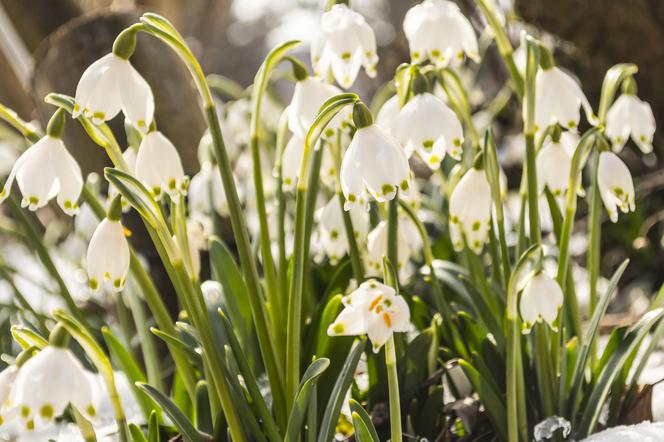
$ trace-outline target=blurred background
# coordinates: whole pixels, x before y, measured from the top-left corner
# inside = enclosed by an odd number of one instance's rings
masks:
[[[0,0],[0,102],[14,109],[23,119],[40,121],[43,126],[53,109],[43,102],[44,95],[52,91],[73,95],[80,75],[90,63],[109,52],[115,36],[146,10],[157,12],[169,18],[187,39],[207,74],[220,73],[246,87],[250,84],[264,56],[272,46],[287,39],[304,40],[298,56],[308,62],[308,44],[315,35],[326,1],[319,0]],[[494,0],[506,18],[513,41],[518,44],[519,31],[526,28],[554,47],[557,62],[577,75],[590,101],[596,108],[604,72],[617,62],[634,62],[640,67],[637,77],[640,97],[651,103],[658,123],[664,121],[664,49],[664,0]],[[637,212],[621,218],[618,225],[603,224],[608,234],[603,237],[603,274],[607,275],[626,256],[633,261],[623,281],[623,310],[637,302],[639,297],[656,290],[664,280],[663,236],[664,232],[664,173],[659,160],[664,152],[661,130],[655,133],[655,153],[644,156],[634,149],[625,149],[623,157],[634,174],[637,193]],[[187,74],[171,53],[157,41],[141,35],[137,52],[132,61],[152,85],[157,102],[157,119],[161,128],[180,150],[185,167],[190,175],[197,171],[196,147],[205,128],[194,88]],[[355,87],[362,97],[369,100],[378,87],[392,76],[397,65],[408,60],[408,49],[401,25],[406,11],[416,2],[411,0],[351,0],[351,6],[363,14],[375,31],[379,46],[379,76],[377,81],[361,78]],[[484,100],[498,94],[507,77],[495,48],[491,47],[479,69],[475,69],[473,81]],[[86,172],[101,171],[105,159],[77,125],[69,124],[65,140]],[[505,155],[519,142],[509,135],[519,132],[521,119],[517,103],[508,100],[498,114],[498,132]],[[483,20],[472,0],[456,0],[486,42],[489,38]],[[511,188],[518,185],[519,168],[506,165]],[[577,232],[585,232],[585,208],[581,206]],[[11,167],[12,161],[1,160],[1,169]]]

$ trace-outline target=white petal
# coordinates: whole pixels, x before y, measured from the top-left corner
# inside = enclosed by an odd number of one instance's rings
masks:
[[[56,140],[49,137],[44,137],[27,151],[21,165],[16,172],[16,180],[23,196],[22,202],[22,206],[28,206],[30,210],[35,210],[46,205],[50,199],[54,197],[57,193],[59,188],[57,178],[51,160],[51,149],[53,144]]]
[[[54,140],[51,150],[51,160],[59,185],[59,189],[57,197],[57,201],[61,208],[69,215],[73,215],[78,213],[78,199],[81,193],[83,186],[83,180],[81,170],[74,157],[69,153],[61,139]]]
[[[184,173],[180,157],[174,145],[159,131],[152,131],[143,137],[136,160],[136,177],[151,191],[158,197],[164,192],[168,193],[177,202],[177,195],[185,192],[186,179]]]
[[[118,70],[118,74],[117,78],[118,84],[117,89],[120,94],[122,102],[122,109],[128,121],[143,133],[147,133],[154,116],[155,105],[152,90],[147,82],[136,70],[129,61],[125,61]]]
[[[130,261],[130,255],[127,242],[122,225],[118,222],[105,219],[99,224],[91,239],[88,247],[86,263],[90,282],[90,287],[93,291],[97,290],[105,279],[109,279],[115,290],[119,291],[123,288]]]

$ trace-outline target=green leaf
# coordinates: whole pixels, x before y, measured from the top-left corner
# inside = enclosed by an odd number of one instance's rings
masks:
[[[349,403],[352,413],[357,442],[380,442],[377,432],[369,415],[365,409],[357,401],[350,399]]]
[[[495,390],[495,386],[487,382],[475,367],[465,360],[459,360],[459,364],[468,378],[473,388],[478,394],[482,403],[493,426],[496,430],[500,439],[504,441],[507,440],[507,433],[505,425],[507,421],[506,410],[505,405],[501,398],[501,393]]]
[[[196,365],[201,366],[202,362],[201,355],[197,352],[195,348],[188,344],[178,337],[167,333],[159,329],[153,327],[149,329],[153,334],[162,340],[167,344],[182,351]]]
[[[143,383],[137,383],[137,387],[144,391],[153,398],[156,402],[160,404],[162,408],[181,433],[184,438],[191,442],[197,442],[212,441],[211,437],[203,434],[196,429],[192,423],[168,397],[150,385]]]
[[[364,350],[366,345],[366,340],[359,340],[353,347],[348,355],[327,403],[320,428],[318,442],[327,442],[333,439],[334,432],[341,408],[346,394],[353,380],[355,369]]]
[[[141,408],[146,419],[150,417],[154,411],[161,413],[161,409],[151,398],[134,386],[136,382],[146,382],[146,377],[138,364],[134,359],[129,351],[119,340],[107,326],[102,329],[102,334],[110,352],[112,358],[127,377],[131,386],[132,392]]]
[[[148,432],[148,442],[160,442],[159,424],[159,420],[156,412],[153,411],[150,415],[149,419]]]
[[[664,309],[660,308],[646,313],[639,321],[624,337],[615,351],[610,358],[599,377],[587,402],[590,406],[586,407],[579,428],[577,435],[581,437],[586,437],[594,431],[602,409],[602,406],[609,392],[612,383],[616,377],[621,371],[628,357],[636,349],[643,339],[664,315]]]
[[[599,334],[599,326],[601,318],[604,316],[610,300],[618,284],[619,280],[630,261],[626,259],[614,273],[607,287],[607,290],[599,300],[597,304],[583,340],[571,379],[571,388],[569,397],[568,408],[570,417],[575,415],[578,403],[578,396],[582,381],[586,372],[592,343]]]
[[[295,398],[291,411],[284,441],[287,442],[297,442],[302,429],[302,425],[307,411],[312,392],[318,379],[327,368],[330,362],[328,358],[321,358],[312,362],[303,375],[298,392]]]
[[[196,414],[197,428],[204,432],[212,434],[213,430],[213,425],[210,407],[208,385],[205,380],[200,380],[196,386]]]
[[[149,442],[145,436],[143,432],[139,426],[133,423],[129,423],[128,425],[130,434],[132,439],[132,442]]]

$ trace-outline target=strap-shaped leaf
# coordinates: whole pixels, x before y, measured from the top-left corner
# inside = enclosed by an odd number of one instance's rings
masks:
[[[329,365],[330,361],[326,358],[321,358],[312,362],[305,372],[300,384],[299,390],[294,401],[291,411],[284,441],[287,442],[296,442],[299,438],[306,413],[307,413],[308,405],[317,381]]]
[[[193,363],[199,366],[202,364],[202,359],[200,354],[191,346],[186,343],[178,337],[165,332],[159,329],[152,327],[150,330],[153,334],[162,340],[167,344],[182,351],[182,352],[186,354]]]
[[[139,426],[133,423],[129,423],[128,425],[129,429],[130,437],[131,435],[132,442],[148,442],[148,441],[143,432]]]
[[[136,383],[137,387],[144,391],[153,398],[156,402],[160,404],[162,408],[181,433],[185,440],[192,442],[203,442],[213,440],[210,436],[202,433],[197,430],[192,423],[169,398],[149,384],[141,383]]]
[[[475,391],[477,391],[491,421],[501,440],[507,440],[507,435],[505,425],[507,419],[505,406],[501,399],[500,393],[489,383],[482,376],[475,367],[465,360],[459,360],[459,364],[468,378]]]
[[[377,432],[369,415],[365,409],[358,402],[353,399],[350,399],[349,403],[352,414],[355,431],[356,439],[359,442],[380,442]]]
[[[327,403],[324,414],[319,433],[318,442],[327,442],[333,439],[336,424],[346,394],[353,380],[353,376],[361,355],[366,347],[366,340],[359,340],[353,347],[348,355]]]
[[[159,423],[157,413],[153,411],[150,415],[149,419],[148,430],[148,442],[160,442]]]

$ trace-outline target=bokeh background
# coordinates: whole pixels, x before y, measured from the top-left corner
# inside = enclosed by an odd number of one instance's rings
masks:
[[[326,0],[0,0],[0,102],[16,110],[23,119],[45,122],[53,110],[42,99],[51,90],[73,95],[79,76],[90,63],[108,52],[117,33],[135,20],[143,11],[155,11],[169,18],[187,39],[207,73],[220,73],[245,86],[250,84],[260,63],[270,47],[286,39],[301,39],[304,43],[298,55],[308,62],[307,46],[316,32]],[[664,14],[664,0],[495,0],[504,13],[512,37],[516,43],[521,29],[528,29],[553,46],[558,63],[574,72],[579,78],[591,102],[596,106],[604,73],[612,65],[619,62],[634,62],[641,68],[637,76],[640,96],[651,103],[658,123],[664,121]],[[624,158],[635,175],[637,194],[637,211],[613,225],[605,221],[602,267],[605,275],[627,256],[633,263],[624,278],[620,311],[629,311],[639,298],[655,291],[664,280],[663,234],[664,230],[664,171],[659,160],[664,153],[661,130],[656,133],[654,154],[644,156],[632,149],[626,149]],[[188,75],[170,52],[158,42],[142,36],[133,62],[153,86],[157,102],[157,120],[161,128],[180,150],[185,167],[190,175],[197,170],[196,147],[205,128],[193,85]],[[407,44],[401,26],[405,12],[416,2],[411,0],[351,0],[352,7],[364,15],[375,31],[379,46],[379,77],[377,81],[361,78],[356,87],[362,98],[370,99],[376,88],[392,75],[397,65],[408,58]],[[67,131],[67,143],[86,172],[101,171],[104,159],[79,128],[72,124]],[[476,78],[482,94],[488,98],[498,94],[507,77],[496,50],[490,49]],[[497,130],[503,151],[509,151],[510,134],[519,132],[520,118],[517,104],[509,101],[499,114]],[[488,37],[482,17],[472,0],[456,0],[484,39]],[[585,230],[585,207],[580,207],[577,233]],[[507,169],[511,186],[517,185],[519,171]],[[632,321],[624,315],[617,320]]]

